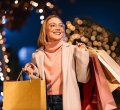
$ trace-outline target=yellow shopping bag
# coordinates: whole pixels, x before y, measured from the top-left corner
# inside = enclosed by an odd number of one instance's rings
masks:
[[[4,89],[3,87],[3,95],[4,93],[3,102],[3,110],[46,110],[46,91],[45,80],[37,79],[35,80],[18,81],[8,81],[10,82],[5,81],[3,85]]]

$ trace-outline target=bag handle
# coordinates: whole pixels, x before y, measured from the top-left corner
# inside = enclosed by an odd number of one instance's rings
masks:
[[[22,70],[21,70],[17,79],[17,82],[21,76],[23,72]],[[29,77],[30,79],[30,83],[31,81],[31,77]]]

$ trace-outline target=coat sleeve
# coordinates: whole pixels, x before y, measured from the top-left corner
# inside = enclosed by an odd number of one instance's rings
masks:
[[[35,53],[33,53],[32,56],[32,63],[30,63],[34,66],[34,70],[33,74],[32,74],[28,76],[32,79],[38,79],[40,77],[39,74],[38,69],[36,63],[35,57]]]
[[[74,49],[75,61],[75,66],[77,78],[78,82],[87,83],[88,82],[90,78],[90,75],[89,70],[90,72],[89,67],[89,51],[83,48],[82,49],[80,48],[75,47]]]

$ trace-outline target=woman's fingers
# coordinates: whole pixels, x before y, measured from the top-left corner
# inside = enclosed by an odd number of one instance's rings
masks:
[[[83,43],[78,43],[77,41],[76,45],[79,47],[83,45]]]
[[[87,48],[85,44],[83,43],[77,43],[79,42],[76,43],[77,47],[81,48],[85,48],[87,51]]]
[[[28,72],[26,73],[32,74],[34,70],[34,66],[31,64],[26,64],[24,68],[22,68],[23,73],[24,72]]]

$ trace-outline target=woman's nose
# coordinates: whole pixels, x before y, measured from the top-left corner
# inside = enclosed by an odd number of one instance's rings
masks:
[[[56,30],[60,30],[59,26],[58,28],[57,26]]]

